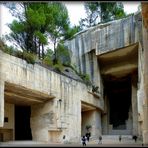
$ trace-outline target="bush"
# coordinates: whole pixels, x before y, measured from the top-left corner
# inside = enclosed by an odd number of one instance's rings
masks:
[[[61,62],[59,61],[56,62],[58,63],[53,66],[55,70],[59,71],[57,72],[62,72],[64,68]]]
[[[95,93],[93,92],[99,93],[99,89],[98,91],[99,87],[98,86],[92,85],[92,92]]]
[[[67,47],[66,47],[62,44],[58,44],[56,51],[56,58],[55,56],[56,59],[61,61],[63,63],[61,64],[70,65],[71,63],[71,58],[70,53]]]
[[[35,64],[36,56],[35,54],[24,51],[23,52],[23,59],[27,61],[27,63],[34,64]]]
[[[80,76],[86,85],[91,85],[90,76],[87,74],[83,74],[79,73],[78,75]]]
[[[6,47],[6,46],[3,40],[1,38],[0,41],[0,50],[4,51]]]
[[[14,51],[14,49],[11,45],[10,47],[6,46],[3,51],[8,54],[13,55]]]
[[[23,52],[19,50],[17,50],[16,52],[15,50],[15,55],[13,55],[19,58],[23,59]]]
[[[6,53],[12,55],[13,55],[13,54],[15,50],[13,46],[7,46],[1,38],[0,41],[0,50],[1,50]]]
[[[53,51],[51,49],[47,49],[47,51],[43,60],[43,64],[47,65],[48,66],[53,66],[53,59],[52,61]]]
[[[47,56],[43,59],[43,64],[47,65],[48,66],[53,66],[53,62],[51,58]]]
[[[23,52],[18,50],[16,51],[15,52],[15,56],[22,59],[26,60],[27,63],[31,64],[35,64],[36,56],[35,54],[27,52],[28,51],[23,51]]]

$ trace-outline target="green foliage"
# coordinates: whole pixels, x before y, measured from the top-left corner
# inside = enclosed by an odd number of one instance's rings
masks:
[[[17,20],[13,20],[12,24],[9,25],[9,28],[15,32],[13,33],[18,33],[18,34],[22,32],[25,28],[24,24],[25,25],[23,22],[18,22]]]
[[[61,61],[63,65],[70,65],[71,64],[71,60],[70,53],[67,47],[64,46],[64,44],[59,43],[56,49],[56,57],[55,58],[60,61]]]
[[[125,17],[126,15],[124,11],[122,2],[85,2],[84,5],[86,12],[87,17],[83,19],[81,19],[79,23],[80,25],[81,30],[82,30],[89,27],[96,25],[100,23],[102,23],[117,19]]]
[[[64,35],[64,40],[71,39],[73,38],[76,33],[80,31],[80,26],[75,26],[71,28],[69,27],[68,27]]]
[[[100,11],[98,7],[98,2],[85,2],[84,5],[85,10],[86,14],[87,17],[83,19],[81,19],[79,23],[80,23],[80,26],[82,30],[84,27],[88,27],[86,28],[93,26],[97,24]]]
[[[52,49],[48,48],[46,54],[48,56],[52,57],[54,53]]]
[[[113,11],[112,10],[113,14],[113,16],[112,16],[110,20],[109,18],[109,22],[111,20],[119,19],[125,17],[126,17],[126,13],[124,11],[124,7],[122,3],[120,2],[121,3],[117,2],[119,3],[115,3],[113,7]],[[111,6],[109,10],[111,10],[112,9]]]
[[[86,130],[88,130],[93,127],[90,125],[86,125]]]
[[[7,45],[4,51],[4,52],[8,54],[13,55],[15,51],[15,49],[11,46],[8,47]]]
[[[43,60],[43,63],[48,66],[53,66],[53,59],[52,61],[53,51],[50,49],[48,49],[46,54]]]
[[[4,51],[2,50],[4,50],[6,46],[3,40],[0,38],[0,50]]]
[[[26,60],[27,63],[31,64],[35,64],[36,56],[35,54],[29,53],[25,51],[23,51],[23,52],[18,50],[15,52],[15,56],[22,59]]]
[[[27,61],[27,63],[29,63],[34,64],[36,59],[36,55],[31,53],[26,52],[28,51],[23,51],[23,52],[19,50],[18,50],[11,46],[8,46],[4,43],[5,42],[0,39],[0,50],[1,50],[6,53],[17,57],[23,59]]]
[[[92,85],[92,92],[95,93],[93,92],[99,93],[99,89],[98,91],[99,87],[98,86]]]
[[[43,34],[39,31],[35,31],[34,34],[38,39],[40,43],[45,44],[43,45],[47,45],[47,36]]]
[[[1,50],[6,53],[12,55],[13,55],[16,49],[13,49],[15,48],[11,46],[7,46],[1,38],[0,40],[0,50]]]
[[[59,2],[55,2],[51,3],[50,7],[52,8],[53,12],[54,23],[53,24],[49,29],[48,31],[50,34],[51,40],[53,41],[54,47],[54,51],[56,48],[56,46],[59,41],[63,39],[67,31],[70,27],[70,23],[67,9],[65,5]]]
[[[20,46],[23,51],[27,51],[31,53],[34,53],[38,55],[40,59],[44,59],[44,46],[47,45],[48,38],[52,40],[54,45],[54,49],[56,48],[57,44],[60,40],[67,39],[67,37],[70,37],[75,33],[76,29],[70,30],[70,23],[67,9],[63,3],[57,2],[47,2],[49,3],[41,2],[34,2],[36,3],[28,2],[23,2],[16,4],[12,3],[13,7],[12,7],[10,3],[8,6],[11,11],[11,12],[17,19],[18,20],[14,20],[9,26],[10,30],[12,31],[7,37],[7,39],[14,42],[19,46]],[[21,8],[22,9],[17,9],[17,8]]]
[[[4,50],[6,46],[3,40],[1,38],[0,40],[0,50]]]
[[[30,5],[30,8],[29,6],[26,12],[26,16],[27,20],[31,27],[32,25],[35,30],[39,30],[41,26],[44,26],[45,25],[46,17],[44,13],[44,9],[43,11],[42,7],[43,9],[42,5],[44,4],[36,4],[33,6],[34,5]],[[35,5],[39,6],[41,6],[37,9]]]
[[[87,86],[91,85],[90,76],[87,74],[78,73],[78,74]]]
[[[69,65],[70,64],[66,65],[67,66],[74,70],[76,74],[80,77],[87,86],[91,86],[92,84],[91,79],[90,81],[90,76],[87,74],[83,74],[77,71],[76,65],[72,65],[72,64]]]
[[[28,43],[27,38],[25,34],[26,32],[26,28],[24,22],[19,22],[16,20],[15,20],[10,24],[8,26],[12,32],[11,31],[9,35],[6,35],[6,39],[10,41],[15,43],[23,50],[27,49],[27,45],[26,43],[27,41]]]
[[[23,59],[23,52],[19,50],[18,49],[15,53],[15,56],[19,58]]]
[[[56,62],[58,63],[53,66],[56,71],[61,72],[62,72],[64,68],[61,62],[59,61]]]
[[[46,56],[43,60],[43,64],[47,65],[48,66],[53,66],[53,62],[52,59]]]
[[[27,61],[27,63],[34,64],[35,64],[36,56],[35,54],[29,53],[25,51],[23,51],[23,59]]]

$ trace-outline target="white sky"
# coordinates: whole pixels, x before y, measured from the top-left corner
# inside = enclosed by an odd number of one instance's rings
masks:
[[[74,24],[77,25],[78,25],[80,18],[86,17],[85,16],[85,12],[83,2],[74,2],[70,1],[72,2],[65,2],[69,13],[70,20],[73,26]],[[138,9],[138,5],[140,5],[140,2],[135,2],[137,1],[132,2],[126,1],[128,2],[123,2],[124,8],[124,10],[127,14],[136,12]]]
[[[70,19],[71,25],[78,25],[79,23],[80,18],[84,18],[85,16],[85,12],[84,8],[83,1],[77,2],[79,1],[72,1],[66,2],[65,0],[64,4],[65,3],[68,10],[69,15]],[[10,30],[7,26],[6,24],[9,23],[11,23],[13,19],[16,19],[9,13],[8,8],[7,8],[2,5],[0,5],[1,9],[0,7],[0,36],[4,35],[5,34],[10,32]],[[129,2],[123,2],[124,6],[124,9],[127,14],[136,12],[138,9],[138,4],[139,6],[140,2],[135,2],[137,1],[131,2],[127,1]]]

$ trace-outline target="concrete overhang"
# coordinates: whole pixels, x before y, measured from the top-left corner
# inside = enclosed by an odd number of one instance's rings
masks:
[[[81,102],[81,106],[82,112],[84,111],[95,110],[96,108],[96,107],[89,104],[85,102]]]
[[[30,105],[39,103],[43,103],[53,98],[55,98],[54,96],[43,93],[35,90],[29,89],[25,87],[18,85],[6,82],[5,83],[5,87],[4,92],[5,100],[6,102],[15,104],[20,105]]]
[[[127,75],[137,70],[138,66],[138,43],[136,43],[129,46],[122,48],[118,49],[102,54],[98,56],[98,60],[100,65],[101,70],[101,74],[107,76],[105,75],[109,75],[117,77],[122,77]]]

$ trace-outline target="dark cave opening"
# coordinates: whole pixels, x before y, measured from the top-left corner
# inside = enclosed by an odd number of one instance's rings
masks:
[[[122,130],[126,129],[126,120],[128,119],[128,115],[131,104],[131,79],[128,77],[126,77],[126,78],[114,80],[112,81],[108,81],[106,86],[107,88],[107,96],[109,100],[109,110],[110,108],[109,115],[109,125],[110,123],[113,127],[113,129],[117,129]]]
[[[19,106],[15,105],[15,140],[32,140],[32,136],[31,132],[30,123],[31,107],[29,106]]]

